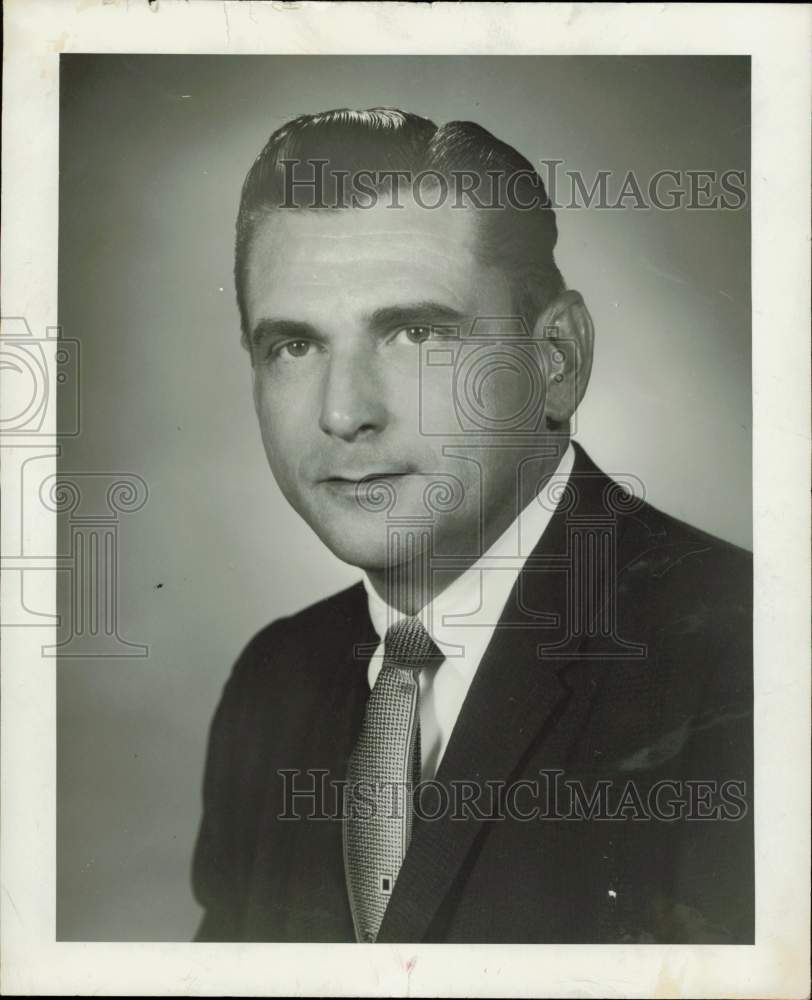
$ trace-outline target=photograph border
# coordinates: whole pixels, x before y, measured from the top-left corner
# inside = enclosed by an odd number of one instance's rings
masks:
[[[59,57],[68,52],[253,54],[314,53],[653,55],[752,55],[752,198],[754,626],[756,945],[328,945],[56,942],[56,661],[41,649],[55,642],[56,626],[2,628],[2,938],[2,992],[6,994],[218,995],[802,997],[808,995],[809,944],[810,678],[809,619],[810,331],[810,10],[807,5],[559,4],[210,3],[205,0],[83,0],[72,6],[58,0],[7,0],[4,12],[2,323],[23,317],[32,336],[47,340],[57,321]],[[56,615],[56,513],[38,504],[23,509],[19,485],[22,462],[36,453],[45,474],[55,473],[58,451],[53,400],[48,398],[43,423],[35,438],[3,436],[2,606],[5,610],[23,554],[23,532],[36,536],[41,572],[27,574],[26,595],[34,607]],[[16,383],[6,382],[2,413],[17,413]],[[45,353],[50,378],[57,364],[54,350]]]

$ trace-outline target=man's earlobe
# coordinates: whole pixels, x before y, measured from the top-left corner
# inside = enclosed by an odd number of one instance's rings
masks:
[[[565,290],[548,305],[538,318],[533,335],[542,345],[542,357],[546,387],[545,415],[548,426],[566,424],[571,418],[584,396],[591,371],[594,342],[594,326],[588,309],[580,293],[574,290]]]

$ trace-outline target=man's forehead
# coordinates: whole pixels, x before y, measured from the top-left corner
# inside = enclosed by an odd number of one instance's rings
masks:
[[[501,284],[501,276],[488,275],[496,269],[485,267],[477,257],[477,213],[467,208],[455,209],[447,205],[432,210],[404,201],[403,209],[380,205],[370,209],[309,210],[295,209],[274,211],[257,223],[247,261],[245,290],[249,312],[286,307],[298,296],[328,293],[356,298],[394,295],[436,299],[460,310],[467,309],[489,279]]]
[[[252,250],[283,250],[288,253],[317,255],[326,260],[343,260],[349,248],[353,253],[362,254],[366,244],[375,243],[375,253],[383,246],[391,248],[393,254],[399,249],[421,244],[448,256],[476,252],[477,226],[476,210],[468,208],[455,208],[447,203],[435,208],[421,207],[410,198],[405,198],[398,209],[383,200],[373,208],[319,209],[281,209],[271,212],[255,225]]]

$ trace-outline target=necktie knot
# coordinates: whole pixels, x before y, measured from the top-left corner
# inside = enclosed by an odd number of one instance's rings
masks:
[[[442,657],[441,652],[418,617],[405,617],[387,630],[384,642],[384,662],[405,669],[419,669],[438,657]]]

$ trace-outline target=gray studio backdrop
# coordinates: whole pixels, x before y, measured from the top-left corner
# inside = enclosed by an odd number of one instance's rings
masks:
[[[749,61],[742,58],[68,56],[62,56],[59,279],[59,321],[65,337],[80,341],[81,434],[64,440],[60,472],[140,476],[149,493],[140,509],[115,512],[118,568],[116,619],[121,640],[149,647],[147,657],[79,655],[58,663],[58,938],[75,940],[189,940],[200,914],[188,888],[189,864],[200,811],[200,787],[208,724],[230,666],[243,644],[260,626],[357,580],[360,572],[335,560],[287,507],[268,473],[252,409],[248,359],[241,348],[231,274],[234,219],[243,175],[271,131],[293,115],[339,106],[399,106],[439,120],[474,119],[534,161],[558,159],[590,180],[601,170],[647,178],[659,170],[749,170]],[[597,342],[592,380],[576,435],[607,473],[634,472],[656,506],[746,547],[751,539],[750,228],[749,211],[590,210],[560,212],[558,262],[568,283],[582,291],[596,320]],[[71,629],[71,573],[61,573],[63,629]],[[59,528],[62,550],[72,546],[70,516]]]

